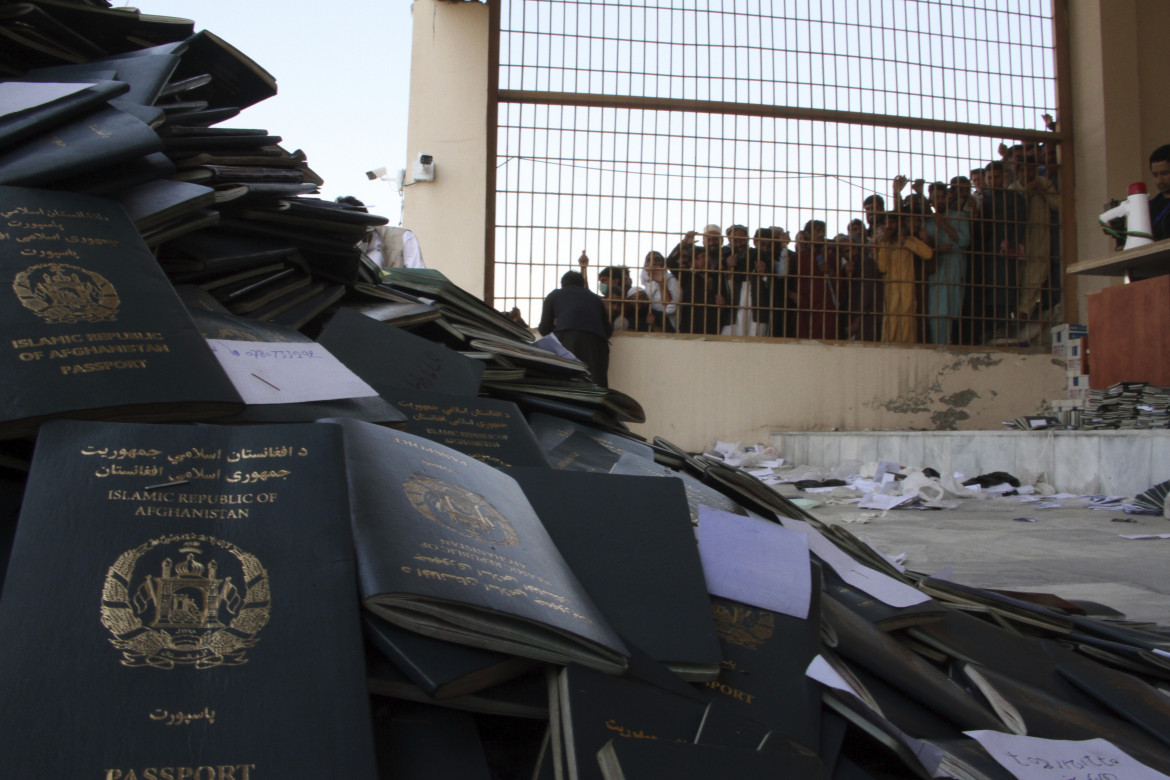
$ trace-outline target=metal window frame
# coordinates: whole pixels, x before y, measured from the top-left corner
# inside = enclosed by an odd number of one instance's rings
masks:
[[[1077,321],[1076,276],[1066,273],[1076,247],[1074,156],[1072,152],[1073,135],[1070,128],[1072,102],[1067,0],[1051,0],[1057,117],[1064,118],[1063,126],[1055,132],[896,115],[791,106],[780,106],[733,102],[500,88],[500,55],[502,0],[490,0],[489,95],[487,115],[488,160],[498,159],[498,118],[501,104],[538,105],[679,112],[717,115],[804,120],[990,138],[1011,138],[1019,142],[1045,142],[1058,146],[1061,170],[1060,277],[1063,321]],[[493,164],[488,171],[485,198],[486,217],[484,287],[486,301],[494,303],[496,296],[497,174]],[[626,0],[622,5],[632,6],[636,0]]]

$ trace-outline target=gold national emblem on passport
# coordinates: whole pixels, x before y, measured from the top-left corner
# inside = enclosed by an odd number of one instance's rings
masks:
[[[13,289],[22,304],[50,324],[112,321],[116,319],[120,302],[117,292],[113,285],[99,274],[77,266],[60,263],[46,263],[32,266],[17,274],[13,283]]]
[[[775,629],[774,614],[768,611],[757,610],[743,605],[718,603],[714,608],[715,629],[721,638],[731,644],[753,650],[761,646],[771,638]]]
[[[483,497],[473,492],[433,477],[427,477],[416,474],[404,484],[404,491],[414,507],[427,518],[463,536],[479,541],[510,546],[519,543],[518,535],[508,520]]]
[[[162,669],[186,666],[205,669],[246,663],[245,650],[257,644],[259,631],[269,622],[270,600],[268,574],[256,557],[225,541],[199,534],[163,536],[123,553],[109,569],[102,591],[101,622],[113,635],[110,642],[122,652],[122,665],[133,667],[147,666]]]

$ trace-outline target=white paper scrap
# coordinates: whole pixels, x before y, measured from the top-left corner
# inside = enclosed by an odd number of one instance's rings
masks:
[[[857,693],[848,683],[821,655],[817,655],[810,663],[806,670],[806,676],[828,687],[843,691],[857,696]]]
[[[889,510],[908,502],[917,497],[917,493],[913,493],[905,496],[895,495],[887,495],[879,493],[870,493],[857,505],[861,508],[884,510]]]
[[[784,528],[804,533],[808,538],[809,549],[828,565],[846,582],[890,606],[900,608],[930,601],[929,596],[913,587],[862,564],[841,549],[806,522],[787,518],[780,518]]]
[[[804,535],[768,521],[700,506],[697,534],[700,557],[709,592],[714,595],[803,619],[808,618],[811,593],[811,572],[808,540]]]
[[[716,441],[714,448],[714,452],[718,453],[724,456],[728,456],[739,451],[740,447],[739,443],[733,443],[720,441]]]
[[[342,363],[323,346],[315,342],[296,342],[280,343],[207,339],[208,344],[246,404],[271,404],[331,400],[376,396],[377,392]]]
[[[963,732],[977,741],[998,763],[1019,780],[1098,780],[1108,777],[1129,780],[1170,780],[1167,776],[1138,761],[1107,740],[1099,738],[1080,741],[1046,739],[983,730]]]

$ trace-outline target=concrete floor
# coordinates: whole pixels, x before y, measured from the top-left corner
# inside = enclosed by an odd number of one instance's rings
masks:
[[[1064,598],[1092,600],[1124,612],[1130,619],[1151,621],[1170,627],[1170,539],[1127,540],[1121,534],[1170,534],[1170,520],[1158,516],[1126,515],[1119,510],[1095,510],[1079,508],[1033,509],[1011,497],[966,500],[955,510],[890,510],[883,513],[842,504],[827,504],[808,511],[826,523],[841,525],[888,556],[906,554],[905,568],[931,575],[953,566],[952,581],[972,586],[1053,593]],[[1015,521],[1016,517],[1034,517],[1036,522]],[[789,495],[802,495],[793,488],[782,491]],[[853,521],[878,514],[864,524]],[[1135,522],[1113,522],[1113,518],[1125,518]]]

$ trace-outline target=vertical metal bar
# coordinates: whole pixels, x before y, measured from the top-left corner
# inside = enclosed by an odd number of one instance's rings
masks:
[[[486,157],[488,163],[485,177],[484,256],[484,301],[494,306],[495,294],[495,269],[497,172],[498,144],[500,49],[501,21],[501,3],[507,0],[491,0],[489,7],[488,82],[487,102],[485,119]]]
[[[1061,207],[1060,215],[1061,267],[1061,289],[1062,313],[1064,322],[1075,323],[1079,317],[1079,310],[1077,277],[1066,273],[1067,267],[1076,260],[1077,234],[1075,215],[1075,176],[1074,157],[1075,129],[1071,120],[1072,110],[1071,65],[1068,7],[1067,0],[1052,0],[1052,22],[1057,91],[1056,117],[1064,139],[1058,143]]]

